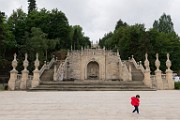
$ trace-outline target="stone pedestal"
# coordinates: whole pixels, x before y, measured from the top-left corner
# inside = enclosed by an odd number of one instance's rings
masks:
[[[11,91],[15,90],[15,88],[16,84],[15,84],[17,79],[17,75],[18,71],[14,70],[13,70],[11,71],[10,72],[10,78],[8,82],[8,90],[12,90]]]
[[[163,88],[163,83],[161,75],[161,71],[160,70],[156,70],[155,73],[157,84],[157,89],[162,90],[163,90],[164,86]]]
[[[174,83],[172,73],[174,73],[170,70],[166,70],[166,78],[168,85],[168,89],[172,90],[173,88],[174,90]]]
[[[25,60],[23,62],[24,70],[22,72],[22,78],[20,84],[20,88],[21,90],[25,90],[27,88],[27,84],[29,71],[27,69],[29,63],[27,59],[27,52],[25,55]]]
[[[38,59],[38,53],[36,53],[36,59],[34,64],[35,66],[35,70],[33,72],[33,78],[31,86],[33,89],[33,87],[37,87],[40,83],[40,72],[38,68],[40,63]]]
[[[151,88],[152,88],[152,82],[150,76],[150,69],[149,64],[148,55],[146,52],[145,57],[144,65],[146,68],[144,72],[144,81],[143,81],[145,85]]]
[[[151,88],[152,88],[152,82],[150,76],[150,70],[145,70],[144,73],[144,81],[143,81],[145,85]]]
[[[54,69],[53,80],[56,81],[57,81],[57,65],[54,65]]]
[[[166,78],[168,85],[168,89],[174,89],[174,84],[173,77],[173,73],[171,69],[170,70],[171,65],[171,62],[169,58],[170,56],[168,52],[167,55],[166,67],[167,65],[166,73]]]
[[[129,67],[129,73],[128,78],[129,76],[128,80],[131,81],[132,81],[132,73],[131,75],[132,72],[130,64]]]
[[[10,71],[10,78],[8,82],[8,90],[15,90],[16,85],[17,75],[18,71],[16,70],[17,64],[18,63],[16,58],[17,56],[15,52],[14,57],[14,61],[13,59],[12,64],[13,70]]]
[[[33,73],[34,73],[31,87],[34,88],[32,87],[37,87],[39,85],[40,81],[40,74],[39,70],[34,70]]]
[[[25,70],[23,70],[22,73],[22,78],[20,84],[20,88],[21,90],[25,90],[27,86],[27,83],[29,71]]]

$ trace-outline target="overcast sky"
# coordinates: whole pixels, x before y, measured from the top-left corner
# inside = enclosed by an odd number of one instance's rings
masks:
[[[91,37],[89,38],[95,42],[96,41],[97,41],[104,36],[104,34],[114,30],[116,24],[119,19],[131,25],[135,24],[136,23],[143,23],[147,29],[148,31],[148,28],[152,27],[154,20],[158,20],[160,16],[164,13],[168,14],[166,15],[171,15],[172,20],[174,24],[175,31],[180,35],[180,11],[180,0],[36,0],[38,9],[45,8],[49,10],[54,9],[52,8],[57,8],[63,12],[64,12],[69,21],[70,26],[71,25],[79,25],[83,28],[83,32],[84,32],[86,36]],[[27,7],[28,5],[27,0],[0,0],[0,11],[6,12],[5,13],[9,16],[12,12],[12,11],[17,9],[18,8],[22,8],[26,13],[27,11]]]

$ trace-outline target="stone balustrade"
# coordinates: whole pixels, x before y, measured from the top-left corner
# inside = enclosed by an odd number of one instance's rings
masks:
[[[35,87],[39,85],[40,83],[40,77],[46,69],[49,69],[53,64],[55,60],[53,57],[52,60],[48,63],[45,62],[41,69],[40,70],[38,69],[40,62],[38,58],[38,54],[36,54],[36,59],[34,63],[35,69],[33,72],[33,75],[29,75],[29,72],[27,68],[29,64],[28,60],[28,56],[29,55],[25,54],[25,58],[23,62],[23,66],[24,68],[21,72],[21,74],[18,74],[18,71],[16,69],[18,63],[17,61],[17,57],[16,59],[17,55],[15,53],[14,56],[14,60],[12,61],[12,65],[13,69],[10,72],[10,78],[8,82],[8,90],[26,90],[32,87]]]
[[[39,64],[38,54],[36,54],[36,59],[34,63],[35,68],[33,72],[33,75],[29,75],[28,67],[29,63],[28,60],[28,56],[29,55],[25,54],[25,58],[23,62],[23,66],[24,68],[19,75],[16,69],[18,63],[16,58],[17,56],[18,55],[14,54],[14,60],[12,61],[12,65],[13,69],[10,72],[10,78],[8,82],[8,89],[11,90],[26,90],[33,87],[37,87],[40,83],[40,77],[46,69],[50,69],[52,67],[53,63],[57,63],[54,65],[54,69],[53,80],[56,81],[60,81],[64,79],[68,79],[67,74],[68,76],[67,70],[69,66],[69,62],[74,63],[76,62],[79,65],[81,65],[76,61],[79,60],[85,60],[81,59],[82,55],[85,56],[85,59],[88,57],[85,55],[93,55],[102,54],[102,56],[98,57],[100,58],[96,57],[97,61],[103,58],[103,56],[108,55],[110,55],[105,57],[108,58],[106,62],[107,64],[107,68],[109,64],[109,68],[113,68],[113,70],[109,71],[108,74],[110,76],[112,71],[118,71],[118,69],[115,69],[118,64],[119,69],[120,68],[117,76],[125,81],[132,81],[131,68],[130,66],[126,66],[126,65],[122,60],[121,62],[120,56],[118,51],[113,53],[109,52],[104,49],[99,49],[99,52],[95,52],[95,54],[93,49],[87,49],[85,50],[68,52],[68,56],[73,55],[71,60],[69,57],[67,57],[65,61],[60,61],[56,59],[55,60],[54,56],[50,62],[44,62],[44,64],[40,70],[39,69],[38,70],[40,62]],[[151,72],[149,65],[148,54],[145,54],[144,68],[141,62],[137,63],[134,58],[130,59],[130,57],[128,61],[134,64],[135,68],[141,70],[144,75],[144,79],[143,81],[145,85],[151,88],[155,88],[159,90],[170,89],[174,89],[173,73],[171,69],[170,70],[171,64],[171,62],[169,58],[170,56],[171,55],[167,54],[167,59],[166,64],[167,68],[164,75],[160,69],[161,64],[159,60],[159,56],[160,55],[156,54],[156,59],[155,64],[156,68],[154,76],[150,74]],[[80,75],[79,71],[78,72],[75,68],[74,70],[74,74],[70,74],[82,79],[77,75]],[[107,79],[109,78],[104,78],[105,75],[101,73],[101,79]],[[103,70],[103,65],[101,65],[102,67],[101,69]],[[79,69],[83,67],[79,66],[79,68]],[[102,60],[101,62],[97,63],[101,64]],[[58,63],[58,67],[57,69],[57,65]],[[71,76],[68,77],[71,78]],[[85,73],[88,71],[84,72]]]
[[[148,87],[154,88],[154,87],[159,90],[165,90],[165,89],[169,90],[174,89],[173,73],[171,69],[170,70],[171,65],[171,62],[169,58],[169,53],[167,53],[167,59],[166,64],[167,68],[166,70],[166,74],[162,74],[162,71],[160,69],[160,64],[161,64],[159,60],[159,56],[157,52],[156,56],[155,67],[156,65],[155,75],[150,75],[150,70],[148,58],[148,56],[146,53],[145,58],[146,58],[144,62],[144,65],[146,68],[144,72],[144,81],[145,85],[150,86]]]

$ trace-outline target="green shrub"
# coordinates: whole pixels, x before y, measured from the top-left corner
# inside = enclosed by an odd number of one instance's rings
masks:
[[[180,89],[180,82],[175,82],[175,89]]]
[[[1,83],[0,86],[0,91],[4,90],[4,87]]]

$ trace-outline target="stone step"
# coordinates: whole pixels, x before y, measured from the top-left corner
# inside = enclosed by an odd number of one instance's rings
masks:
[[[125,81],[103,81],[99,80],[95,81],[91,80],[92,81],[63,81],[59,82],[49,81],[45,81],[41,82],[39,86],[35,88],[31,88],[30,91],[122,91],[120,90],[126,91],[124,90],[130,91],[135,90],[140,91],[140,90],[144,91],[151,90],[155,90],[148,87],[144,85],[142,81],[133,81],[129,82]]]
[[[143,88],[129,88],[125,87],[127,88],[82,88],[84,89],[80,88],[55,88],[57,89],[51,88],[35,88],[28,90],[31,91],[155,91],[155,89],[145,88],[141,89]]]
[[[98,84],[105,85],[138,85],[136,84],[140,85],[144,85],[145,84],[141,81],[97,81],[99,80],[95,81],[97,80],[91,80],[93,81],[86,80],[88,81],[62,81],[58,82],[52,81],[43,81],[39,84],[44,85],[60,85],[64,84],[63,85],[67,84],[68,85],[73,85],[71,84],[76,85],[88,85],[92,84],[94,85]]]
[[[148,88],[146,86],[142,85],[131,86],[123,85],[41,85],[37,88],[63,88],[61,87],[66,88],[86,88],[84,87],[92,88],[96,88],[94,87],[101,88],[118,88],[122,87],[137,88]]]

